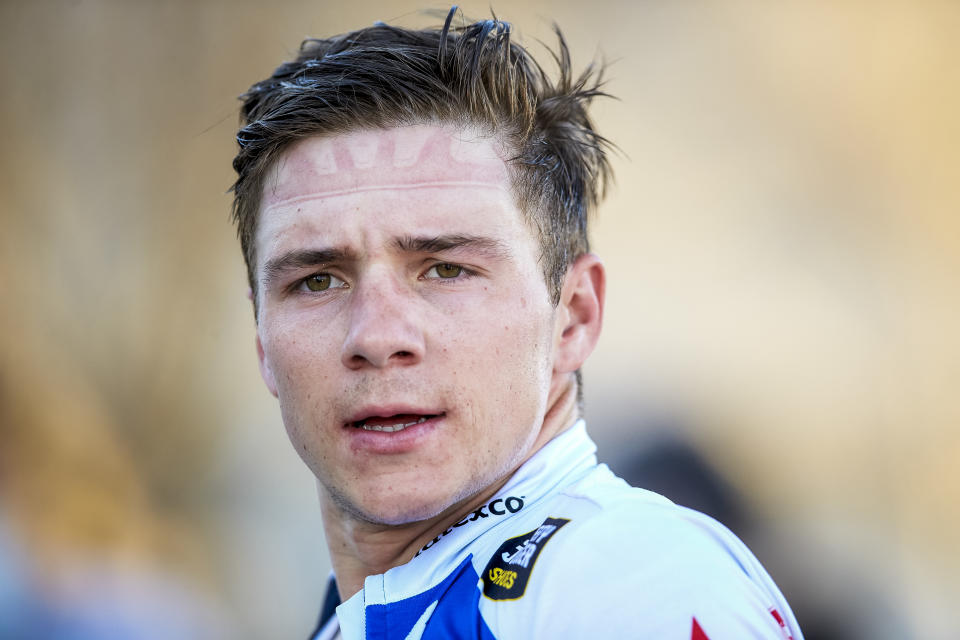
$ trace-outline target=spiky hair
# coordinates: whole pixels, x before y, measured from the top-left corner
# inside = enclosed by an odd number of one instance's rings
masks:
[[[508,151],[513,189],[518,203],[539,236],[543,274],[554,303],[558,302],[564,275],[571,262],[588,250],[587,217],[602,197],[611,175],[607,154],[609,143],[596,132],[586,111],[592,99],[601,95],[602,69],[591,65],[574,78],[568,47],[557,27],[558,47],[551,54],[559,69],[554,81],[525,49],[511,40],[511,25],[495,18],[454,27],[457,7],[451,9],[441,29],[412,30],[380,24],[328,39],[305,39],[295,60],[281,64],[268,79],[254,84],[242,97],[241,128],[237,136],[239,150],[232,164],[238,175],[234,188],[233,218],[237,224],[251,288],[257,301],[255,236],[265,178],[270,167],[293,142],[312,136],[327,136],[358,130],[430,123],[472,126],[498,136]]]

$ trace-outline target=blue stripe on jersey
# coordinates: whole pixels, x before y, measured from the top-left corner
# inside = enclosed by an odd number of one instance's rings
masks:
[[[436,603],[436,607],[430,616],[422,636],[422,640],[497,640],[479,613],[479,577],[472,564],[470,555],[440,583],[423,593],[392,603],[366,606],[366,640],[400,640],[406,637],[430,606]]]

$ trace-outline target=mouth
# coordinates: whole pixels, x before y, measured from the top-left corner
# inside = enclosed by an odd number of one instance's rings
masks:
[[[346,423],[350,427],[367,431],[384,432],[398,432],[410,427],[416,426],[434,418],[441,417],[446,414],[412,414],[407,413],[388,416],[370,416]]]

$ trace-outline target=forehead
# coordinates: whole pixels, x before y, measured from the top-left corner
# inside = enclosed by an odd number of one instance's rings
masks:
[[[510,176],[500,144],[494,136],[483,134],[477,130],[448,126],[412,125],[380,130],[362,130],[333,136],[308,138],[295,144],[281,156],[265,182],[261,206],[264,214],[306,201],[331,198],[360,192],[453,187],[474,187],[510,191]]]

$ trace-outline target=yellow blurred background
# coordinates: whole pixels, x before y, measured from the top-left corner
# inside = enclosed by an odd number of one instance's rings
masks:
[[[588,420],[604,457],[614,462],[666,438],[680,438],[707,460],[753,514],[748,540],[790,599],[809,638],[955,638],[960,624],[960,392],[960,3],[949,1],[564,1],[493,5],[529,48],[542,55],[554,19],[564,30],[579,67],[600,55],[611,62],[607,89],[619,98],[595,105],[597,127],[621,148],[613,162],[617,180],[594,226],[594,247],[606,261],[610,280],[604,339],[585,371]],[[287,443],[275,402],[259,380],[241,254],[228,220],[239,94],[294,53],[302,37],[338,33],[380,20],[412,27],[435,24],[419,2],[7,0],[0,4],[0,609],[0,637],[125,638],[305,638],[313,626],[329,569],[311,476]],[[463,6],[471,17],[487,17],[486,2]]]

